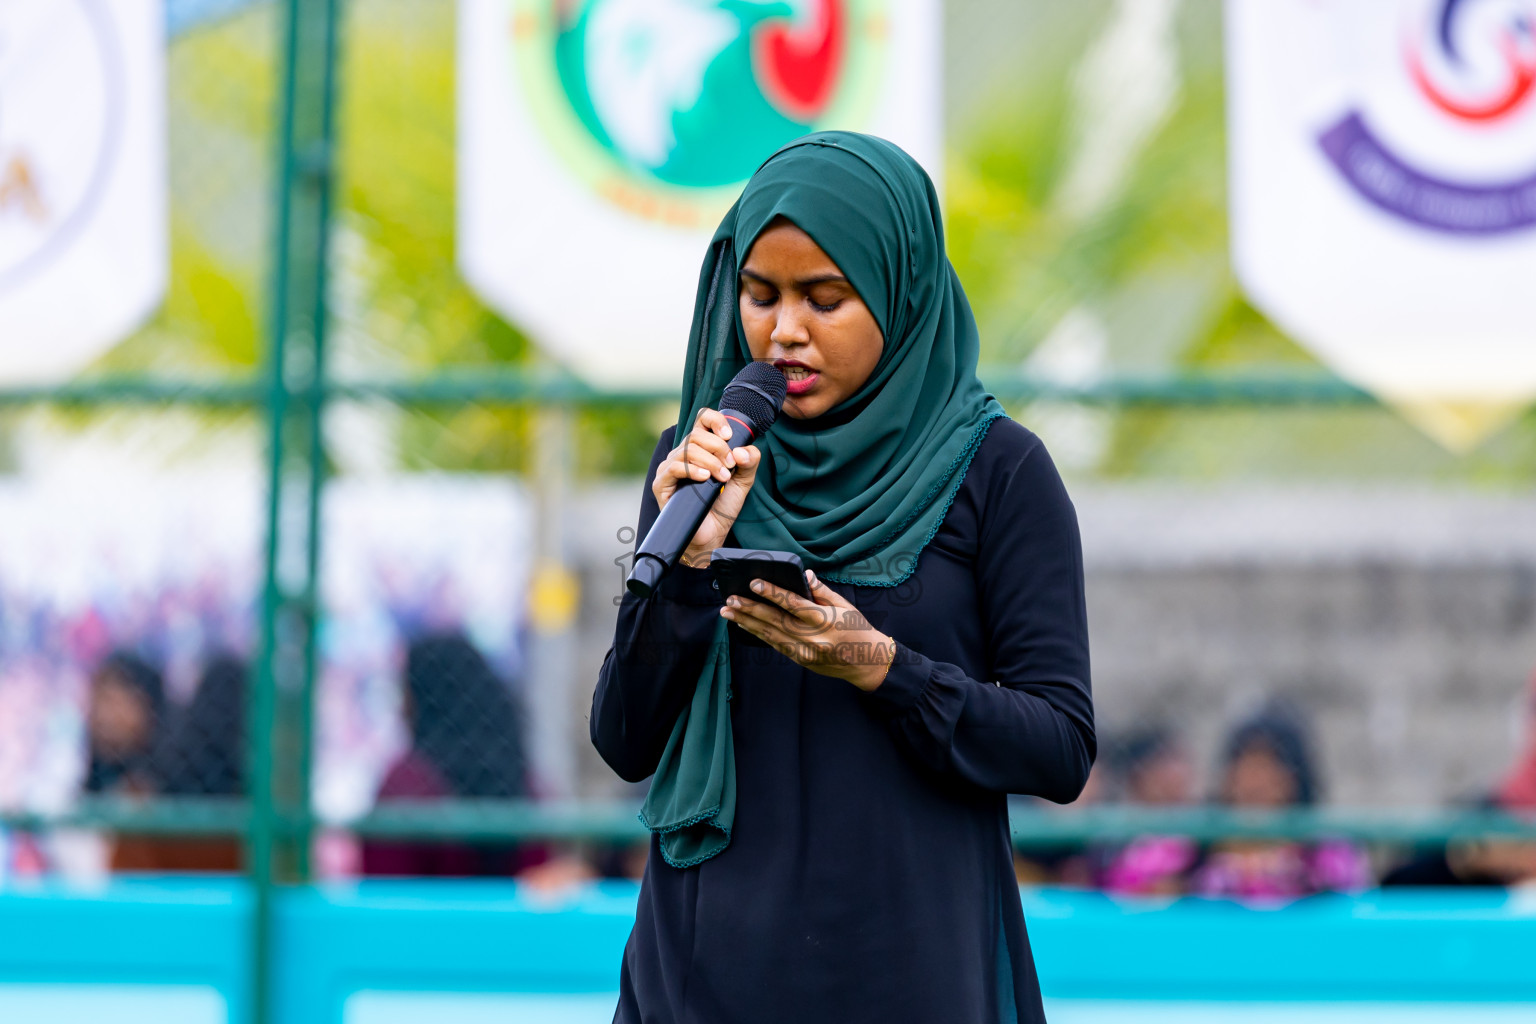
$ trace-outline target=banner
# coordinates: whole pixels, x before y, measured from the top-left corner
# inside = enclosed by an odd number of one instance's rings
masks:
[[[1236,273],[1255,306],[1339,373],[1396,405],[1425,430],[1452,449],[1468,449],[1521,411],[1536,393],[1536,0],[1227,0],[1232,249]]]
[[[879,134],[905,147],[936,177],[941,157],[940,0],[460,0],[457,262],[479,296],[571,368],[604,385],[675,385],[681,368],[698,274],[712,231],[757,165],[781,145],[809,132],[837,127]]]
[[[0,383],[45,383],[66,377],[134,330],[161,302],[168,274],[164,63],[166,16],[159,0],[0,0]]]

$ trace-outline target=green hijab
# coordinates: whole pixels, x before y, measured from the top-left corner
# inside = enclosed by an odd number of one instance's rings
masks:
[[[732,537],[738,546],[792,551],[824,580],[868,586],[898,586],[915,570],[919,556],[942,522],[990,423],[1005,413],[975,376],[980,340],[969,304],[944,249],[939,200],[929,177],[911,156],[883,139],[847,132],[820,132],[780,149],[758,169],[716,232],[702,270],[689,340],[678,431],[688,430],[700,408],[717,403],[726,384],[751,358],[738,313],[737,253],[745,253],[775,218],[784,217],[805,231],[842,270],[873,315],[884,337],[883,351],[869,379],[846,401],[812,421],[782,417],[757,444],[764,457]],[[662,855],[674,867],[690,867],[722,851],[728,843],[735,810],[734,762],[729,713],[730,663],[725,620],[721,619],[695,693],[668,742],[640,818],[659,836]]]

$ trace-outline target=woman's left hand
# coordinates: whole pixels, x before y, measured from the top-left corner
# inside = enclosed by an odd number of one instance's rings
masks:
[[[853,605],[815,577],[814,573],[806,572],[811,601],[759,579],[750,584],[758,600],[729,597],[720,614],[802,666],[823,675],[843,679],[866,691],[874,691],[883,681],[894,658],[894,639],[873,628]]]

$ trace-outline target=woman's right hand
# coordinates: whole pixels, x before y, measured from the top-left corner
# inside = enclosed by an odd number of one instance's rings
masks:
[[[754,480],[761,456],[756,446],[730,447],[733,424],[718,410],[705,408],[700,410],[692,429],[658,466],[651,488],[659,506],[663,509],[682,482],[713,479],[725,485],[680,560],[687,566],[707,567],[713,551],[723,545],[740,512]]]

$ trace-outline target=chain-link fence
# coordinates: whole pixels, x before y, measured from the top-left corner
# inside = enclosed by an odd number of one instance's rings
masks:
[[[273,138],[281,69],[279,6],[172,3],[166,15],[163,71],[168,263],[162,301],[149,319],[61,388],[8,387],[4,401],[6,562],[3,572],[3,726],[0,807],[9,815],[62,819],[144,818],[114,842],[99,834],[10,832],[0,873],[42,868],[88,875],[108,869],[240,868],[249,673],[257,645],[261,524],[261,420],[255,383],[268,333],[268,293],[272,272]],[[26,68],[9,52],[12,131],[0,147],[13,169],[29,159],[36,165],[35,187],[47,206],[58,169],[29,117]],[[135,41],[121,13],[77,4],[108,57]],[[7,44],[12,52],[34,41],[26,11],[6,12]],[[135,812],[145,799],[163,797],[187,808]]]
[[[674,407],[666,390],[600,391],[571,377],[472,292],[455,266],[455,6],[435,0],[189,1],[169,4],[166,83],[171,276],[159,312],[67,386],[1,392],[7,478],[0,493],[0,807],[7,819],[4,871],[242,870],[258,885],[363,875],[634,875],[645,860],[635,800],[589,753],[585,715],[632,537],[639,475]],[[1528,416],[1471,458],[1439,453],[1361,391],[1329,376],[1246,304],[1227,270],[1218,4],[1165,2],[1146,33],[1147,98],[1114,140],[1087,137],[1125,95],[1095,78],[1093,57],[1126,28],[1128,3],[1016,4],[952,2],[945,37],[949,244],[987,339],[983,377],[1014,414],[1040,431],[1084,490],[1083,518],[1124,539],[1147,507],[1167,526],[1195,505],[1131,505],[1108,485],[1154,479],[1481,481],[1528,488],[1536,423]],[[1189,621],[1146,602],[1104,606],[1111,629],[1147,642],[1107,648],[1105,799],[1078,812],[1017,808],[1022,876],[1092,881],[1092,859],[1148,836],[1376,842],[1379,868],[1412,844],[1534,835],[1492,802],[1442,814],[1447,792],[1492,785],[1506,743],[1461,759],[1450,745],[1520,719],[1521,659],[1536,662],[1528,545],[1501,567],[1457,554],[1419,580],[1381,581],[1381,559],[1416,557],[1411,529],[1397,550],[1361,541],[1315,577],[1311,548],[1278,568],[1351,608],[1420,600],[1430,622],[1461,592],[1486,600],[1441,646],[1466,669],[1436,667],[1417,703],[1399,701],[1369,668],[1332,689],[1326,675],[1373,644],[1314,646],[1305,598],[1275,611],[1292,640],[1203,663],[1171,639],[1170,622],[1198,633],[1266,564],[1244,560],[1279,529],[1253,531],[1190,568],[1208,536],[1172,543],[1148,561],[1106,555],[1089,570],[1117,593],[1185,587]],[[1210,786],[1192,780],[1236,713],[1209,693],[1228,682],[1256,698],[1279,689],[1313,717],[1342,716],[1322,745],[1361,780],[1386,775],[1420,740],[1452,767],[1416,781],[1424,800],[1346,783],[1365,810],[1320,810],[1291,798],[1277,814],[1191,808]],[[1417,623],[1411,607],[1357,619],[1354,635],[1388,644]],[[1477,706],[1457,738],[1430,734],[1459,679]],[[1194,710],[1196,742],[1143,726]],[[1527,509],[1515,494],[1503,518],[1466,514],[1498,533]],[[1359,734],[1386,752],[1351,763]],[[1485,633],[1500,655],[1456,646]],[[1119,169],[1101,181],[1094,154]]]

